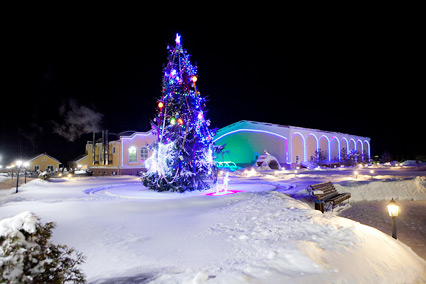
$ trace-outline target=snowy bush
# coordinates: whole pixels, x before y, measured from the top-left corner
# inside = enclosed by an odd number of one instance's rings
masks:
[[[39,175],[39,178],[46,181],[50,181],[50,178],[51,176],[48,172],[44,171],[43,173],[42,171]]]
[[[28,212],[24,212],[13,217],[4,219],[0,221],[0,283],[86,283],[85,276],[76,266],[84,262],[85,257],[80,253],[64,245],[53,245],[49,240],[52,234],[52,230],[56,224],[52,222],[46,223],[44,226],[40,224],[39,219],[35,214]]]
[[[304,168],[310,169],[310,170],[319,168],[319,165],[317,163],[310,161],[303,162],[305,161],[301,162],[301,166]]]

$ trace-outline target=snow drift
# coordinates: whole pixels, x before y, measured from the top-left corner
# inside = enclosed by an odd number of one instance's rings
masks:
[[[158,199],[123,199],[113,185],[131,183],[134,187],[137,178],[119,176],[115,177],[96,177],[47,182],[35,180],[22,186],[19,195],[11,194],[2,198],[0,209],[0,219],[28,210],[35,212],[43,219],[55,221],[58,225],[54,232],[55,242],[70,245],[87,256],[87,262],[81,266],[89,282],[98,283],[112,282],[129,283],[129,279],[144,279],[149,283],[369,283],[426,283],[426,262],[418,256],[406,245],[375,229],[347,219],[314,211],[306,204],[275,191],[254,192],[260,179],[246,180],[234,179],[230,185],[240,185],[244,193],[215,197],[195,193],[187,194],[170,193],[180,198]],[[86,194],[90,188],[114,191],[115,196],[98,193]],[[423,184],[421,178],[402,181]],[[343,191],[350,190],[350,184],[345,184]],[[372,186],[371,191],[377,190],[380,186]],[[397,181],[383,183],[391,184]]]
[[[396,200],[426,200],[426,177],[416,177],[414,178],[406,178],[402,179],[396,178],[390,178],[374,181],[346,181],[339,184],[334,184],[338,192],[347,192],[351,193],[351,202],[364,201],[387,200],[391,200],[392,197]]]

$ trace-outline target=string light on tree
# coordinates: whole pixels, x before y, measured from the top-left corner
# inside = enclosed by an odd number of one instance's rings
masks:
[[[192,65],[189,59],[190,55],[182,48],[180,35],[176,34],[174,47],[168,46],[168,64],[163,68],[162,91],[162,96],[158,101],[158,113],[152,124],[153,131],[159,140],[151,145],[154,154],[146,162],[148,170],[143,179],[144,185],[159,191],[171,190],[179,192],[205,189],[209,187],[203,180],[210,176],[214,164],[213,153],[218,150],[213,143],[214,131],[209,129],[210,121],[205,119],[206,112],[206,99],[201,96],[195,84],[198,80],[197,67]]]

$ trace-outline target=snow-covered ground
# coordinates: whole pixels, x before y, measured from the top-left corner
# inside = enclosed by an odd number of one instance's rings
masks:
[[[13,194],[14,190],[0,190],[0,219],[13,216],[25,211],[31,211],[41,217],[42,222],[56,221],[58,225],[54,231],[53,242],[70,245],[86,255],[87,261],[82,267],[90,283],[101,283],[110,281],[122,283],[311,283],[426,283],[426,261],[417,256],[408,246],[375,229],[330,213],[325,214],[312,210],[312,206],[287,195],[302,196],[307,185],[330,180],[336,183],[339,191],[352,192],[353,200],[380,199],[426,199],[425,178],[426,172],[401,169],[377,169],[372,179],[368,169],[361,169],[356,179],[351,170],[327,170],[288,172],[252,172],[251,177],[247,177],[247,172],[239,171],[231,175],[230,189],[244,191],[235,194],[219,196],[206,196],[205,192],[181,193],[159,193],[144,189],[138,178],[127,176],[105,177],[80,177],[68,179],[54,179],[50,182],[35,180],[21,186],[19,194]]]

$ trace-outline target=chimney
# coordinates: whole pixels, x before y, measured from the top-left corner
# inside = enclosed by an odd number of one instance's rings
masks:
[[[102,130],[102,150],[100,154],[101,154],[102,161],[102,165],[105,165],[105,132],[106,131]]]
[[[104,148],[105,153],[104,164],[107,165],[108,165],[109,161],[109,146],[108,137],[109,131],[107,130],[105,130],[105,144]]]
[[[93,132],[93,136],[92,147],[92,162],[94,166],[95,164],[95,147],[96,149],[95,141],[96,143],[95,139],[95,135],[96,136],[95,132]]]

